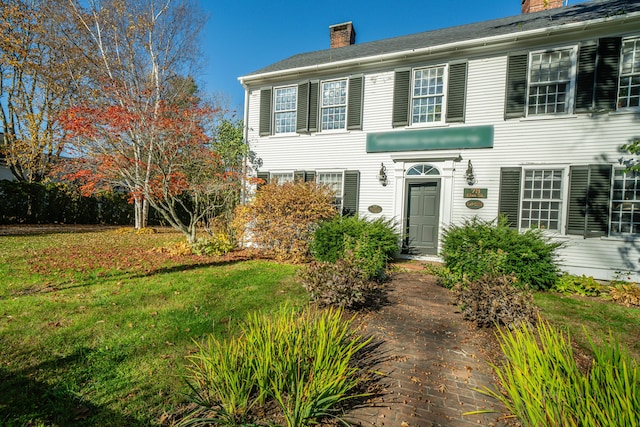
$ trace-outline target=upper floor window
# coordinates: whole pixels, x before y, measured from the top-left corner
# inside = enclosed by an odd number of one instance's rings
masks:
[[[341,80],[322,82],[321,93],[321,130],[338,130],[346,128],[347,92],[347,79]]]
[[[296,120],[297,116],[296,112],[297,104],[297,86],[289,86],[291,87],[274,88],[274,126],[275,134],[292,133],[296,132]]]
[[[445,85],[445,66],[437,66],[435,67],[423,68],[413,70],[411,108],[411,124],[440,122],[443,121],[444,89]]]
[[[621,55],[621,60],[618,95],[618,108],[635,108],[640,106],[640,37],[634,39],[624,40],[622,44]]]
[[[521,219],[520,224],[521,228],[539,228],[560,231],[560,219],[562,200],[562,182],[563,170],[559,169],[549,169],[537,170],[524,170],[524,181],[522,193]]]
[[[531,115],[564,114],[571,112],[573,100],[572,96],[575,77],[575,48],[566,49],[544,52],[532,52],[530,58],[527,113]]]

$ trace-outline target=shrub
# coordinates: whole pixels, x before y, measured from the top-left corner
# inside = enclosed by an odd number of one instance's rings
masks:
[[[281,261],[303,262],[309,259],[309,241],[319,222],[330,219],[336,216],[337,212],[331,204],[335,196],[329,187],[318,185],[312,182],[288,182],[280,185],[276,184],[267,184],[260,189],[252,203],[246,209],[245,220],[252,235],[252,242],[258,247],[270,255]]]
[[[628,307],[632,306],[636,306],[640,307],[640,287],[634,283],[613,283],[610,287],[608,291],[608,298],[616,302]]]
[[[273,315],[252,314],[244,323],[239,337],[222,340],[209,336],[205,345],[199,346],[199,351],[190,358],[189,374],[188,380],[193,391],[193,400],[201,409],[184,421],[183,425],[238,424],[259,421],[260,414],[266,414],[265,408],[276,406],[280,411],[271,418],[284,418],[289,427],[316,424],[325,418],[337,415],[339,405],[349,399],[365,395],[356,391],[367,377],[361,368],[356,367],[355,360],[369,341],[355,334],[351,326],[352,320],[344,320],[340,310],[306,311],[301,314],[288,307]],[[198,416],[206,409],[214,410],[214,416],[207,418]]]
[[[317,261],[335,262],[346,257],[347,252],[354,257],[365,275],[365,279],[379,278],[383,277],[386,264],[392,259],[399,249],[399,236],[394,221],[381,218],[370,221],[364,218],[354,217],[337,217],[332,220],[321,223],[313,235],[313,239],[311,243],[311,252]]]
[[[194,254],[202,256],[219,256],[230,252],[235,247],[226,233],[215,233],[207,238],[200,238],[191,245],[191,249]]]
[[[497,325],[503,325],[512,328],[522,324],[531,325],[535,323],[537,312],[531,293],[513,285],[518,281],[514,276],[492,276],[486,275],[481,278],[467,284],[458,284],[453,287],[454,303],[461,308],[464,319],[475,322],[477,326],[486,327]]]
[[[323,306],[334,306],[352,309],[362,308],[376,305],[383,293],[383,285],[372,280],[368,280],[360,267],[360,263],[347,253],[347,258],[339,259],[334,263],[328,262],[312,262],[299,272],[299,278],[305,288],[310,294],[311,299]]]
[[[555,263],[555,251],[562,244],[551,242],[540,229],[530,229],[520,234],[516,229],[509,228],[504,217],[494,221],[485,221],[475,217],[464,222],[462,226],[450,225],[444,232],[442,246],[442,256],[446,266],[452,273],[462,277],[464,275],[470,282],[487,274],[495,276],[510,275],[517,277],[519,286],[527,286],[535,290],[547,290],[556,282],[558,269]]]
[[[512,414],[525,426],[598,426],[607,427],[640,425],[640,367],[611,336],[601,348],[592,344],[594,359],[588,372],[582,373],[578,368],[574,358],[570,339],[565,337],[557,330],[544,321],[539,321],[536,332],[524,326],[511,331],[501,331],[499,337],[501,347],[507,361],[501,366],[494,367],[502,390],[484,389],[485,393],[501,401]]]
[[[588,277],[584,275],[580,276],[576,276],[565,273],[558,278],[550,290],[568,295],[593,296],[599,296],[606,293],[606,288],[592,277]]]
[[[443,265],[439,264],[432,264],[434,263],[425,265],[426,272],[436,277],[437,283],[440,286],[448,289],[452,289],[455,285],[464,283],[464,279],[462,275],[452,273],[450,269]]]

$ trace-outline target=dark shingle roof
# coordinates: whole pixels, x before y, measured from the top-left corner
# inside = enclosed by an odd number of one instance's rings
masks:
[[[546,28],[591,20],[640,11],[640,0],[596,0],[564,7],[532,13],[442,29],[375,41],[338,48],[322,50],[308,53],[298,54],[248,74],[248,76],[334,62],[423,48],[433,47],[445,44]]]

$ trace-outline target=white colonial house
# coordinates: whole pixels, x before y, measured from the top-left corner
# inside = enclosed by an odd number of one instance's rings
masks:
[[[344,213],[395,218],[405,233],[405,252],[431,257],[438,255],[443,229],[473,216],[491,220],[503,213],[520,231],[537,226],[566,244],[559,254],[563,270],[610,280],[618,272],[630,272],[637,280],[640,275],[640,174],[625,173],[625,168],[638,160],[619,148],[640,135],[640,0],[597,0],[564,7],[562,1],[523,0],[521,15],[356,45],[352,22],[330,26],[331,49],[296,55],[239,78],[246,91],[245,108],[246,138],[262,163],[257,176],[269,180],[311,180],[332,185]]]

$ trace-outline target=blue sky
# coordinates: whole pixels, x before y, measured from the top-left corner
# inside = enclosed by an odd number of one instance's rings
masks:
[[[209,16],[203,35],[203,45],[204,65],[199,79],[202,89],[208,93],[222,92],[231,98],[231,107],[238,109],[241,115],[245,92],[236,78],[295,54],[329,48],[329,25],[352,21],[357,34],[355,43],[360,43],[425,31],[520,14],[520,0],[424,0],[413,2],[370,0],[335,0],[313,1],[275,0],[271,1],[249,0],[224,1],[208,0],[199,0],[201,7]],[[569,5],[583,2],[579,0],[568,0]]]

